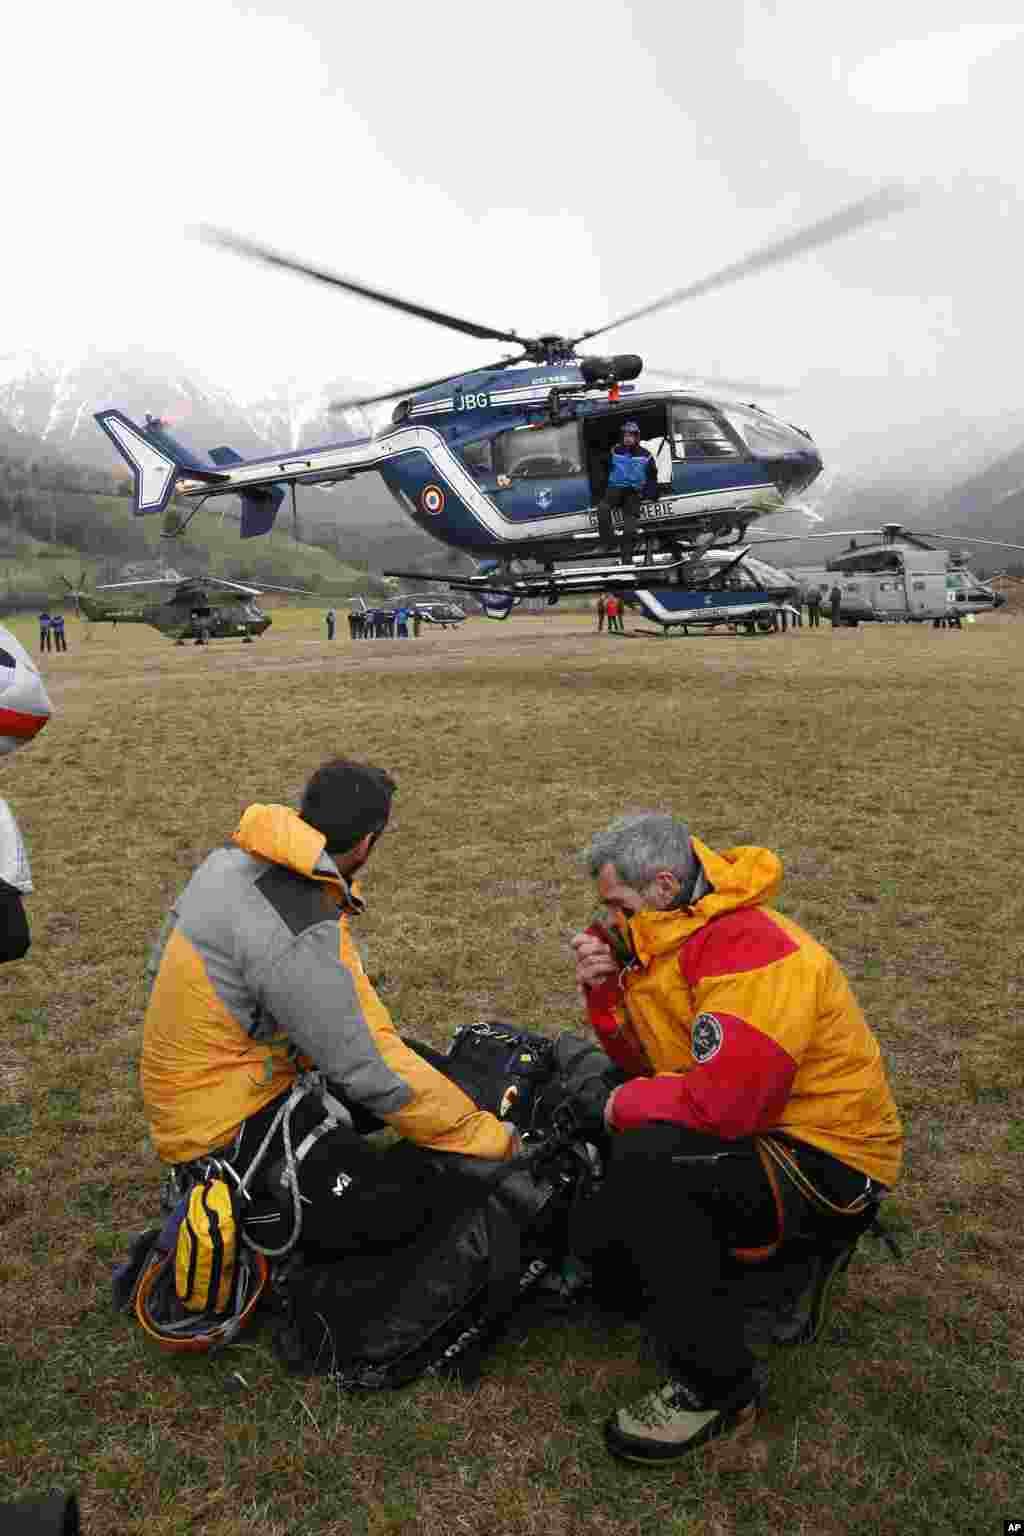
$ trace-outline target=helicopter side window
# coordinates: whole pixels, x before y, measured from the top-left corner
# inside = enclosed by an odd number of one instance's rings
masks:
[[[494,469],[493,454],[493,442],[490,438],[465,444],[458,450],[468,469],[477,478],[491,475]]]
[[[739,449],[724,423],[707,407],[675,402],[672,407],[672,451],[674,460],[703,461],[735,458],[739,456]]]
[[[494,440],[497,446],[496,464],[510,479],[555,478],[582,474],[579,427],[574,422],[557,426],[518,428],[501,434]]]

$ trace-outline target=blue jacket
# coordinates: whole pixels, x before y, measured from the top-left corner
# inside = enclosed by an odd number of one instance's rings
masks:
[[[618,442],[611,451],[608,482],[608,489],[627,488],[635,489],[649,499],[657,499],[657,468],[653,455],[639,445],[631,449]]]

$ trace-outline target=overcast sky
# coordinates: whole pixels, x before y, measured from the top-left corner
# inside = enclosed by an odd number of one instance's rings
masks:
[[[715,5],[524,0],[505,8],[459,0],[355,6],[314,0],[179,0],[162,8],[109,0],[100,8],[38,0],[5,19],[3,282],[0,286],[0,354],[26,346],[50,355],[137,343],[175,354],[219,384],[250,392],[291,378],[310,385],[339,375],[378,386],[491,360],[496,349],[205,249],[187,231],[206,220],[474,319],[524,331],[586,329],[702,275],[896,177],[922,189],[919,207],[776,271],[610,335],[608,346],[639,351],[653,363],[796,384],[783,412],[809,426],[829,453],[853,454],[858,437],[960,408],[971,417],[1019,410],[1024,15],[1019,4],[794,0],[721,0]]]

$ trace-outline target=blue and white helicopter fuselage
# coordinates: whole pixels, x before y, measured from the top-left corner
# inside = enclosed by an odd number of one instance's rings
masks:
[[[596,509],[601,493],[594,466],[615,440],[627,416],[640,419],[644,439],[659,442],[659,498],[640,507],[640,530],[657,535],[698,533],[713,527],[723,535],[783,506],[787,496],[806,487],[822,467],[810,437],[758,409],[671,390],[629,391],[628,398],[591,397],[577,366],[526,368],[463,376],[457,390],[427,392],[397,406],[392,423],[372,436],[248,460],[217,450],[214,464],[202,464],[152,422],[140,428],[114,409],[97,413],[97,420],[136,474],[136,513],[163,512],[174,493],[190,499],[234,493],[265,513],[243,520],[242,537],[269,531],[268,493],[287,484],[326,484],[376,469],[410,518],[439,541],[479,557],[550,559],[555,549],[579,555],[581,541],[597,541]],[[556,390],[559,419],[553,421],[552,392]]]
[[[682,391],[588,384],[577,364],[498,369],[468,375],[398,403],[387,426],[369,436],[246,460],[227,447],[213,448],[205,463],[171,437],[158,420],[141,427],[114,408],[99,412],[95,418],[134,472],[136,515],[165,512],[172,498],[200,499],[231,494],[242,498],[241,537],[269,532],[288,486],[331,484],[376,470],[412,522],[439,541],[471,556],[517,588],[530,560],[551,579],[558,561],[605,557],[610,563],[590,571],[589,591],[606,582],[637,588],[658,551],[672,551],[679,557],[744,533],[749,523],[779,510],[819,474],[822,462],[810,436],[758,408]],[[599,537],[598,518],[609,454],[627,418],[635,419],[658,468],[658,493],[639,505],[636,533],[645,551],[639,572],[621,564]],[[556,572],[558,590],[583,589],[580,581],[564,583]]]

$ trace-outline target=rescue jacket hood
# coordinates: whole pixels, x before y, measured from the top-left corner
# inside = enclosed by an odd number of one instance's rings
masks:
[[[779,891],[782,878],[782,864],[777,855],[764,847],[742,846],[717,852],[694,837],[691,844],[711,888],[691,906],[662,911],[646,909],[628,920],[629,934],[636,957],[644,966],[655,956],[678,945],[714,918],[732,910],[769,904]]]
[[[283,805],[254,803],[246,809],[232,838],[233,843],[247,853],[284,867],[308,878],[325,882],[335,889],[346,911],[360,913],[365,905],[354,882],[350,885],[340,873],[333,858],[325,851],[326,836],[306,822],[292,809]]]

